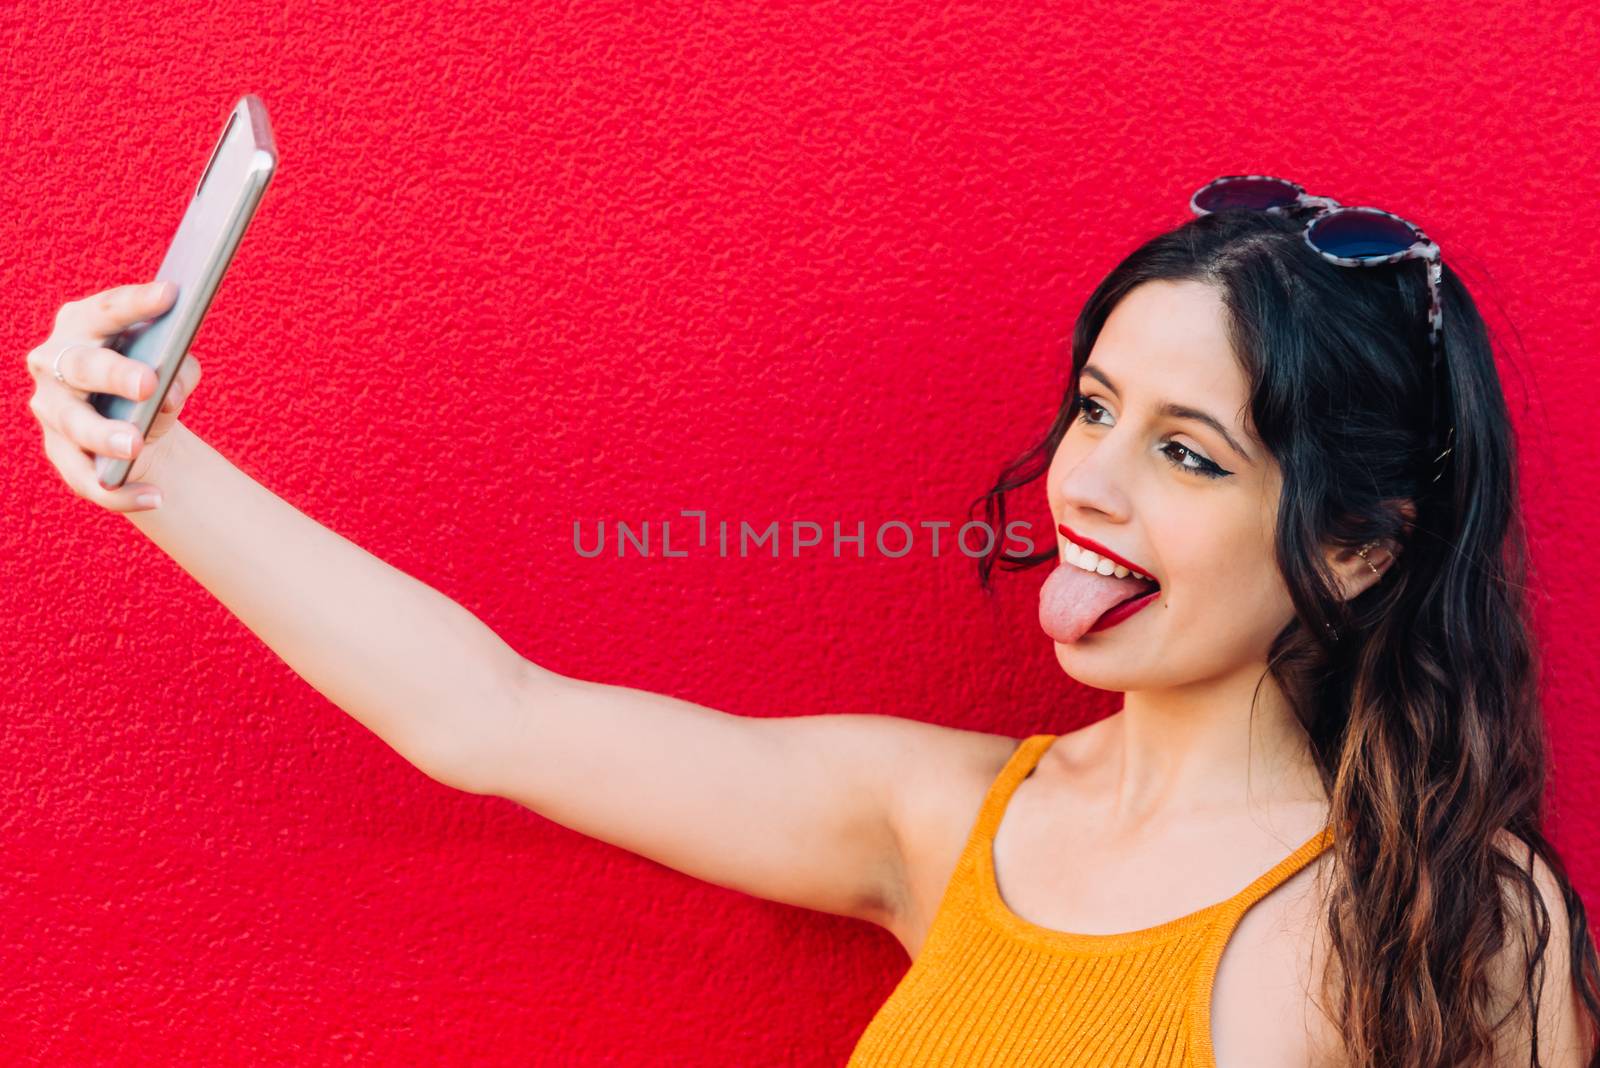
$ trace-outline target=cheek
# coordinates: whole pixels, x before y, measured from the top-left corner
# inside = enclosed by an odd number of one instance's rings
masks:
[[[1174,595],[1174,608],[1181,608],[1185,615],[1207,615],[1219,604],[1246,608],[1255,603],[1264,609],[1278,600],[1282,584],[1268,546],[1262,544],[1260,532],[1249,525],[1240,525],[1237,513],[1222,514],[1206,509],[1190,509],[1171,517],[1175,521],[1166,523],[1158,536],[1162,561],[1167,566],[1168,586]]]
[[[1268,549],[1262,547],[1249,531],[1241,530],[1230,540],[1207,539],[1204,549],[1190,545],[1172,572],[1173,580],[1167,597],[1172,619],[1218,647],[1257,649],[1270,640],[1294,614],[1292,603]]]

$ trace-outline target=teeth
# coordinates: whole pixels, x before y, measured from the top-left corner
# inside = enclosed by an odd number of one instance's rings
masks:
[[[1084,570],[1107,576],[1122,578],[1131,576],[1144,581],[1155,581],[1153,578],[1119,564],[1066,540],[1065,558],[1067,562]]]

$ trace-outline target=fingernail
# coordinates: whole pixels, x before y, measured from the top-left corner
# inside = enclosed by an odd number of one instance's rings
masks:
[[[160,300],[168,297],[172,290],[172,283],[168,282],[159,282],[152,285],[152,294],[153,298]]]
[[[110,440],[113,447],[118,453],[126,455],[131,453],[133,442],[131,432],[121,431],[112,435]]]
[[[161,504],[161,496],[157,493],[147,493],[139,495],[136,499],[136,503],[147,508],[159,508]]]

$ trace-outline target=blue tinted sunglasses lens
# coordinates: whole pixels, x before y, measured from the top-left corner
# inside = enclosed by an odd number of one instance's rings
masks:
[[[1298,200],[1298,192],[1286,183],[1269,179],[1236,179],[1213,186],[1203,191],[1197,198],[1197,204],[1203,211],[1212,212],[1235,208],[1261,210],[1288,205]]]
[[[1387,215],[1356,211],[1337,211],[1314,221],[1308,230],[1308,238],[1317,248],[1339,257],[1354,258],[1391,255],[1409,248],[1419,240],[1417,233],[1408,225]]]

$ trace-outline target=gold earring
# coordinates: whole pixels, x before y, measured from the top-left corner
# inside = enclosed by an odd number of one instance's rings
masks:
[[[1368,550],[1378,543],[1374,540],[1361,547],[1357,551],[1373,572],[1381,578],[1382,574],[1376,566],[1367,558],[1366,554]]]

